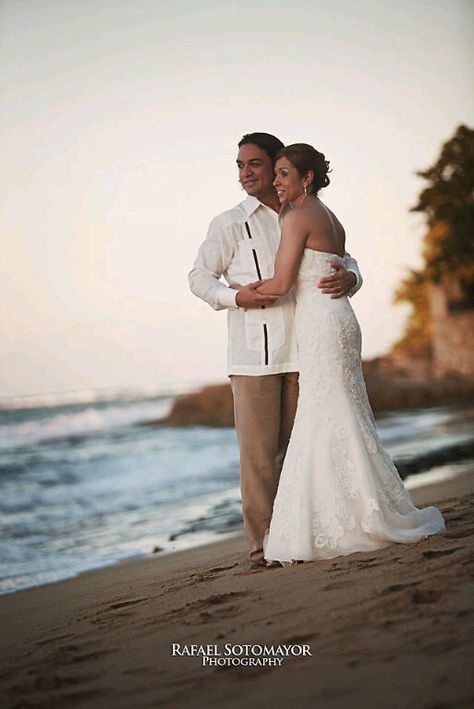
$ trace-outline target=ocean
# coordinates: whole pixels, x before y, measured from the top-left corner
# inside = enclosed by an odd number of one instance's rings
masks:
[[[183,387],[118,389],[0,399],[0,594],[72,577],[80,572],[152,553],[163,554],[209,542],[240,531],[242,522],[239,488],[239,459],[235,430],[199,427],[175,428],[152,424],[167,415],[177,394],[182,393]],[[397,411],[378,418],[377,424],[383,443],[395,461],[409,488],[438,477],[455,475],[474,465],[474,405],[456,405],[412,411]]]

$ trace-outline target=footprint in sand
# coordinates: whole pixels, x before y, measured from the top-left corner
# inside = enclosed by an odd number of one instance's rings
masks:
[[[223,618],[227,618],[237,616],[240,612],[240,607],[235,604],[236,599],[250,595],[246,592],[231,592],[224,594],[215,594],[194,602],[189,603],[173,612],[174,619],[180,620],[187,625],[194,625],[216,621]]]
[[[210,573],[215,573],[231,569],[238,565],[238,563],[237,562],[227,566],[220,566],[212,568],[207,571]]]
[[[106,606],[97,612],[91,622],[95,624],[107,623],[109,619],[125,618],[134,615],[130,610],[135,606],[149,600],[149,598],[146,597],[142,598],[137,598],[133,599],[119,600]]]
[[[184,624],[198,624],[210,622],[224,618],[236,617],[240,611],[240,607],[234,604],[229,604],[228,601],[231,597],[233,599],[238,596],[244,596],[249,595],[245,592],[233,592],[229,594],[219,594],[208,597],[201,602],[205,609],[200,611],[198,615],[188,620],[184,620]],[[215,608],[216,605],[220,607]],[[221,604],[227,604],[221,606]]]
[[[232,618],[239,614],[234,605],[229,605],[222,608],[217,609],[211,613],[207,611],[202,611],[196,616],[188,620],[182,621],[186,625],[196,625],[203,624],[225,618]]]
[[[45,645],[52,643],[53,643],[58,640],[61,640],[66,639],[72,637],[72,635],[68,634],[63,634],[61,635],[53,636],[36,642],[36,645],[40,646]]]
[[[464,538],[465,537],[474,535],[474,528],[467,528],[469,529],[451,530],[446,533],[446,537],[454,539]]]
[[[443,592],[430,589],[425,590],[421,589],[414,592],[411,599],[413,603],[418,604],[425,604],[434,603],[441,599],[443,595]]]
[[[419,585],[420,581],[415,581],[413,582],[409,582],[390,585],[382,591],[382,595],[386,595],[386,594],[400,591],[405,589]]]
[[[70,661],[72,663],[76,663],[85,662],[98,659],[106,655],[113,653],[113,650],[94,650],[94,651],[82,653],[83,654],[75,654],[71,656]]]
[[[127,607],[141,603],[149,599],[147,598],[138,598],[136,599],[130,599],[121,601],[114,603],[109,606],[109,609],[113,610],[122,608]]]
[[[80,676],[67,676],[58,671],[50,672],[42,669],[38,669],[38,675],[29,679],[21,688],[29,694],[35,691],[45,691],[65,688],[66,687],[79,684],[84,681],[92,681],[97,679],[100,675],[97,673]],[[22,704],[19,706],[26,706]]]
[[[100,706],[103,698],[108,695],[108,692],[101,690],[89,689],[85,689],[79,690],[71,692],[62,694],[63,699],[69,703],[82,700],[90,700],[95,703],[90,705],[94,706]]]
[[[335,581],[323,587],[323,590],[327,590],[327,591],[340,589],[355,585],[353,581]]]
[[[371,568],[377,567],[381,565],[380,563],[369,562],[369,560],[367,561],[357,565],[357,571],[359,571]]]
[[[66,665],[79,662],[84,662],[94,660],[114,652],[113,649],[108,650],[100,648],[96,640],[91,640],[80,643],[70,643],[64,644],[54,647],[53,651],[53,656],[57,665]]]
[[[319,632],[314,632],[308,634],[296,635],[284,640],[282,644],[290,645],[293,644],[299,644],[304,643],[315,638],[319,636]]]
[[[165,589],[163,595],[170,592],[181,589],[185,586],[195,586],[200,583],[211,581],[220,576],[222,572],[229,570],[239,565],[237,562],[229,565],[213,567],[212,568],[190,574],[188,582],[184,582],[179,586],[171,586]]]
[[[423,551],[423,556],[428,559],[435,558],[451,554],[459,550],[463,550],[463,547],[455,547],[455,548],[436,550],[437,549]]]

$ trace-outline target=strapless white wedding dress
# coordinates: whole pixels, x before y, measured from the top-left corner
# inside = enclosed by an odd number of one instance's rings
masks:
[[[347,298],[333,299],[316,287],[319,278],[332,272],[331,261],[342,261],[339,256],[305,248],[296,283],[296,329],[300,367],[300,391],[296,416],[274,503],[272,519],[264,541],[265,559],[286,562],[323,559],[381,548],[395,542],[405,543],[414,542],[445,529],[443,517],[436,507],[416,509],[393,463],[381,445],[368,399],[361,364],[361,335],[358,322]]]

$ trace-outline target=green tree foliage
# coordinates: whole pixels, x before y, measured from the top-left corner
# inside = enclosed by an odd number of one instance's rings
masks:
[[[418,271],[411,270],[396,291],[394,299],[395,303],[408,302],[412,307],[412,312],[408,319],[404,335],[394,348],[418,350],[428,347],[431,336],[428,296],[429,284],[439,282],[445,278],[456,279],[466,293],[472,294],[474,279],[474,130],[461,125],[452,138],[444,144],[437,162],[430,168],[417,174],[429,183],[420,194],[418,202],[411,211],[424,212],[428,229],[423,242],[424,267]]]

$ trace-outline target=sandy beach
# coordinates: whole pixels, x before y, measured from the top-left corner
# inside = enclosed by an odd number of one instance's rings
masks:
[[[395,544],[382,550],[273,570],[249,571],[243,534],[202,547],[164,556],[158,554],[87,573],[69,580],[0,597],[0,610],[2,634],[0,694],[2,707],[150,707],[223,706],[227,707],[286,706],[334,708],[367,707],[436,709],[473,706],[474,602],[474,472],[412,491],[416,505],[437,504],[445,516],[448,531],[412,545]],[[203,666],[203,656],[172,656],[172,643],[185,647],[210,645],[212,653],[224,656],[229,643],[236,654],[246,651],[240,646],[259,646],[288,647],[279,666]],[[291,654],[290,646],[310,647],[305,655]]]

